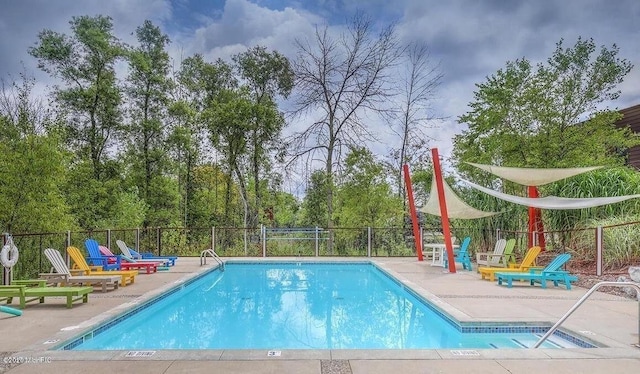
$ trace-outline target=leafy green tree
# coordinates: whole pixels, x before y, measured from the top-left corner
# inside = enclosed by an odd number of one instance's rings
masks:
[[[262,209],[262,190],[261,185],[267,182],[261,181],[262,177],[270,172],[271,161],[268,156],[279,148],[282,129],[285,122],[283,117],[277,109],[276,99],[280,97],[287,98],[292,90],[294,78],[292,69],[287,58],[276,51],[268,52],[265,47],[257,46],[247,51],[234,56],[233,60],[242,80],[248,89],[254,105],[247,145],[250,149],[250,166],[253,179],[254,203],[254,215],[251,219],[255,225],[258,220],[258,214]]]
[[[268,218],[273,218],[272,222],[268,219],[264,221],[271,226],[280,227],[295,227],[299,225],[298,217],[300,209],[300,202],[291,194],[281,191],[272,191],[268,198],[266,199]]]
[[[251,128],[251,119],[254,106],[245,90],[227,90],[220,93],[206,112],[208,126],[212,143],[220,152],[224,162],[229,168],[229,178],[232,172],[235,175],[244,208],[243,221],[244,227],[249,227],[249,200],[246,176],[247,164],[246,159],[248,155],[247,135]]]
[[[76,226],[69,207],[65,202],[61,188],[66,180],[66,167],[69,161],[68,155],[63,149],[59,134],[20,133],[17,126],[0,113],[0,204],[5,212],[0,219],[0,223],[4,230],[10,232],[51,232],[67,230]]]
[[[216,164],[211,165],[202,165],[194,170],[195,194],[193,198],[195,203],[191,212],[192,220],[194,227],[230,226],[241,225],[242,209],[242,205],[234,184],[227,183],[228,176],[222,168]],[[231,217],[239,217],[233,222],[226,221],[225,212],[226,207],[224,197],[227,196],[225,189],[230,186],[233,190],[229,195],[231,199],[229,208],[232,212]]]
[[[345,227],[390,227],[396,225],[402,217],[402,204],[400,198],[394,194],[387,180],[387,174],[383,163],[377,161],[372,153],[364,147],[352,148],[345,160],[345,171],[337,189],[337,208],[335,214],[336,222]]]
[[[326,198],[327,194],[326,189],[327,179],[324,170],[316,170],[311,175],[307,185],[305,196],[302,203],[301,222],[303,226],[316,227],[324,227],[327,215],[327,202]]]
[[[143,226],[155,225],[160,226],[166,223],[166,210],[177,215],[178,195],[169,188],[173,185],[168,176],[170,164],[167,155],[167,142],[170,133],[167,128],[166,116],[172,82],[169,78],[169,56],[165,48],[169,40],[153,22],[146,20],[144,24],[136,29],[139,46],[127,52],[130,70],[126,85],[130,122],[126,135],[127,143],[127,158],[134,184],[139,190],[144,201],[149,208]]]
[[[174,158],[178,160],[178,177],[182,201],[180,210],[183,224],[188,227],[192,226],[193,220],[189,213],[196,210],[194,197],[197,193],[194,172],[201,161],[203,144],[206,144],[208,124],[206,111],[223,89],[232,89],[234,82],[231,67],[220,60],[214,64],[206,62],[202,55],[197,54],[187,58],[181,63],[181,67],[176,76],[177,84],[174,101],[170,106],[169,113],[173,123],[173,130],[169,140],[175,154]],[[227,168],[229,178],[225,180],[228,184],[225,190],[225,219],[230,219],[232,212],[232,168]]]
[[[469,111],[458,119],[470,127],[455,137],[453,157],[461,174],[482,184],[514,194],[524,194],[525,188],[499,179],[463,162],[467,161],[507,166],[544,168],[604,165],[615,166],[624,164],[623,152],[627,149],[640,143],[638,137],[632,135],[629,129],[617,129],[614,124],[621,116],[615,111],[599,109],[605,104],[619,97],[620,91],[616,88],[632,68],[631,62],[618,57],[618,47],[602,47],[597,51],[593,40],[579,38],[573,47],[565,48],[562,39],[547,62],[534,65],[524,58],[511,62],[478,85]],[[514,206],[474,192],[467,195],[477,197],[468,201],[478,209],[506,212],[490,219],[494,222],[503,221],[502,229],[520,230],[526,222],[526,208]],[[543,218],[546,222],[551,214],[565,218],[570,216],[543,211]],[[479,221],[470,223],[490,227],[487,223]],[[564,225],[548,229],[559,229],[568,227]],[[568,225],[572,227],[577,223],[573,221]],[[560,222],[555,218],[548,222]]]
[[[177,214],[181,226],[189,227],[192,224],[190,212],[195,208],[193,197],[195,193],[195,185],[193,175],[201,153],[200,131],[197,124],[197,112],[190,98],[185,95],[179,97],[173,101],[168,110],[168,117],[172,124],[172,130],[168,140],[169,154],[172,160],[173,169],[171,174],[175,176],[179,198],[179,214]]]
[[[29,53],[38,60],[38,65],[40,69],[62,80],[65,86],[54,89],[57,103],[68,113],[68,140],[73,147],[78,150],[79,157],[91,159],[93,170],[93,176],[97,181],[104,178],[102,167],[110,142],[121,129],[121,113],[120,109],[121,95],[116,78],[115,64],[123,55],[124,50],[112,33],[113,26],[111,18],[99,15],[94,17],[87,16],[73,17],[70,22],[72,35],[66,35],[50,30],[39,32],[37,44],[29,49]]]
[[[593,40],[579,39],[573,47],[564,48],[562,40],[557,44],[556,49],[546,64],[533,65],[524,58],[507,64],[506,68],[489,77],[485,83],[478,84],[469,112],[460,117],[460,122],[469,124],[469,129],[454,138],[454,157],[462,173],[481,179],[482,174],[462,162],[469,161],[507,166],[546,167],[568,167],[598,165],[619,165],[624,162],[620,154],[612,152],[626,149],[638,143],[638,138],[631,135],[629,129],[617,129],[613,124],[620,116],[615,112],[598,109],[601,104],[616,99],[620,93],[616,88],[633,66],[626,60],[618,57],[618,49],[615,45],[610,48],[602,47],[597,54]]]
[[[66,230],[75,227],[76,223],[64,198],[62,187],[68,177],[65,172],[70,160],[69,154],[64,151],[63,141],[59,130],[60,120],[46,107],[42,101],[33,97],[32,92],[35,82],[34,78],[21,73],[21,82],[10,82],[0,81],[0,202],[4,212],[0,217],[0,225],[5,232],[52,232]]]

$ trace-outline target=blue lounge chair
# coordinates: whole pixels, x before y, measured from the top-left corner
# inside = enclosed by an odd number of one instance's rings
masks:
[[[103,270],[107,271],[110,270],[121,270],[121,258],[118,256],[106,256],[101,253],[99,248],[99,244],[96,240],[92,239],[87,239],[85,242],[85,247],[89,255],[86,259],[87,263],[91,266],[101,266]]]
[[[471,271],[472,269],[471,259],[468,250],[471,238],[469,237],[465,237],[462,242],[459,249],[454,258],[454,261],[462,263],[464,269]],[[444,267],[447,268],[448,266],[448,256],[444,255]]]
[[[542,288],[546,288],[546,281],[553,281],[554,286],[557,287],[560,283],[564,283],[567,289],[571,290],[571,282],[577,280],[576,276],[571,274],[567,271],[560,269],[571,257],[571,255],[566,253],[556,256],[544,269],[531,269],[530,272],[519,272],[501,273],[499,272],[495,274],[498,280],[498,285],[502,285],[505,281],[508,288],[511,288],[514,279],[525,280],[530,280],[530,286],[540,282]]]

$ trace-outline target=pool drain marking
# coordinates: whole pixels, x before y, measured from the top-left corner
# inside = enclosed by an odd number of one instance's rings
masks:
[[[478,351],[474,350],[451,350],[452,355],[457,356],[478,356],[480,355]]]
[[[79,326],[75,325],[77,326],[70,326],[61,328],[60,331],[69,331],[73,330],[78,329],[81,327]]]
[[[156,352],[157,351],[130,351],[126,353],[125,357],[149,357],[153,356]]]

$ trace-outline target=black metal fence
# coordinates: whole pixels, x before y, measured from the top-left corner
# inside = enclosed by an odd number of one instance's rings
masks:
[[[43,254],[44,249],[49,247],[57,249],[64,253],[67,247],[74,246],[84,250],[84,240],[91,238],[119,253],[115,244],[116,240],[122,240],[130,247],[143,252],[152,252],[158,255],[199,256],[203,250],[213,248],[221,257],[335,256],[376,257],[416,257],[415,242],[410,228],[376,228],[372,227],[323,229],[318,227],[304,228],[267,228],[210,227],[206,228],[164,228],[97,230],[76,232],[12,234],[13,241],[19,250],[19,260],[12,270],[14,279],[24,279],[37,277],[39,273],[50,271],[50,264]],[[568,231],[551,231],[543,233],[547,250],[571,251],[581,257],[593,260],[595,272],[611,267],[623,265],[620,261],[632,261],[640,259],[640,222],[632,222],[628,224]],[[490,251],[498,238],[517,238],[516,255],[524,254],[529,245],[527,232],[470,229],[462,227],[454,227],[451,234],[459,240],[469,235],[472,239],[470,253]],[[443,238],[438,228],[421,228],[422,243],[442,242]],[[3,268],[5,274],[2,278],[5,284],[7,271]],[[8,240],[5,234],[3,244]]]

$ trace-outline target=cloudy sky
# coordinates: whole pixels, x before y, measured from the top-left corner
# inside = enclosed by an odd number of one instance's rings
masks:
[[[443,76],[433,107],[436,115],[445,118],[431,134],[437,141],[432,144],[446,154],[450,152],[452,136],[466,128],[456,122],[456,118],[467,111],[467,105],[472,99],[476,83],[481,83],[509,61],[524,57],[535,62],[542,62],[550,56],[559,40],[564,38],[566,46],[572,46],[579,36],[594,39],[596,45],[609,47],[615,43],[620,49],[620,57],[628,59],[636,66],[620,87],[623,95],[609,108],[623,108],[640,103],[640,0],[447,0],[108,0],[2,0],[0,16],[0,78],[16,77],[24,68],[40,82],[38,90],[42,91],[56,82],[37,69],[36,62],[26,51],[35,44],[38,32],[45,29],[68,33],[71,16],[104,14],[113,18],[116,36],[127,43],[136,44],[132,32],[148,18],[160,26],[171,39],[170,52],[177,66],[181,58],[200,53],[212,60],[219,58],[226,59],[255,45],[262,45],[293,58],[293,38],[302,38],[313,32],[315,25],[329,24],[339,29],[356,10],[361,10],[382,23],[397,22],[398,34],[403,42],[422,41],[429,46],[433,63],[438,64]]]

